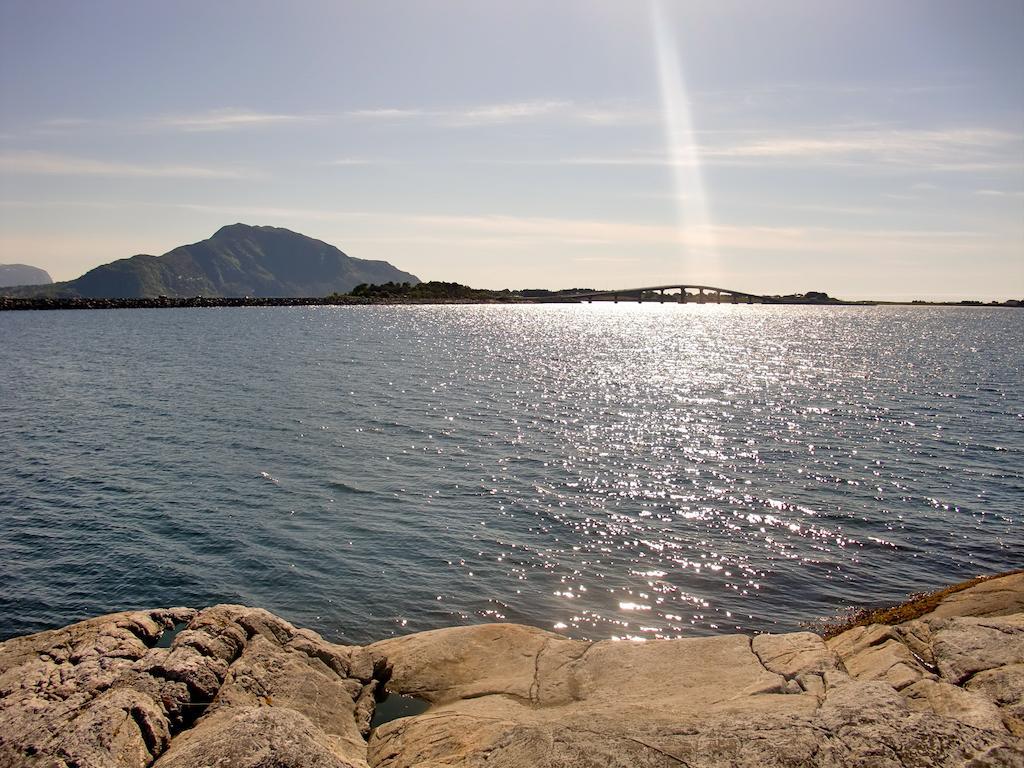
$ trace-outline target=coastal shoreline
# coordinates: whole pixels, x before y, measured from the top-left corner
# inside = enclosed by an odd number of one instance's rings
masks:
[[[326,297],[259,297],[123,298],[25,298],[0,296],[0,311],[94,310],[127,309],[235,308],[256,307],[341,306],[447,305],[523,305],[558,304],[579,305],[587,302],[575,299],[523,297],[478,299],[461,299],[374,298],[342,295]],[[772,306],[839,306],[872,307],[876,306],[1020,308],[1024,303],[1013,301],[997,303],[966,302],[926,302],[842,301],[836,300],[825,302],[774,299],[757,303]],[[646,304],[677,304],[673,301],[645,301]],[[600,299],[596,303],[618,303],[607,299]],[[638,303],[633,299],[623,299],[621,303]],[[709,306],[715,302],[703,302]]]
[[[160,768],[207,765],[351,768],[433,766],[690,766],[1007,766],[1024,765],[1024,571],[969,582],[906,602],[908,620],[855,626],[826,639],[812,632],[719,636],[645,642],[574,640],[545,630],[514,624],[486,624],[421,632],[361,646],[340,646],[258,608],[224,604],[205,609],[173,608],[117,613],[0,643],[0,766]],[[398,695],[423,706],[374,718],[379,702]]]

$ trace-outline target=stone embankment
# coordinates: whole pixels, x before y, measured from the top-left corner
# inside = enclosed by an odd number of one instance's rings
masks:
[[[512,298],[507,299],[413,298],[396,297],[382,298],[343,295],[324,297],[203,297],[181,298],[160,297],[150,298],[26,298],[0,296],[0,311],[85,310],[114,309],[152,309],[268,307],[396,305],[445,304],[466,305],[504,303],[539,303],[532,299]]]
[[[359,647],[334,645],[263,610],[225,604],[200,611],[179,608],[114,614],[0,644],[0,766],[166,768],[228,767],[329,768],[472,766],[605,766],[647,768],[731,766],[1024,766],[1024,573],[990,580],[949,596],[928,614],[900,624],[857,627],[826,641],[812,632],[754,636],[733,635],[640,643],[579,641],[520,625],[492,624],[419,633]],[[371,717],[383,688],[429,701],[426,712],[371,727]]]
[[[168,297],[140,298],[54,298],[46,297],[24,298],[0,296],[0,311],[126,309],[165,309],[188,308],[239,307],[317,306],[326,305],[358,305],[371,303],[364,299],[345,296],[299,298],[213,297],[172,298]]]

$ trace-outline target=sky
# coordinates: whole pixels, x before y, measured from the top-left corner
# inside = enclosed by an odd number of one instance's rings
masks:
[[[333,1],[195,0],[5,0],[0,6],[0,263],[28,263],[68,280],[101,263],[139,253],[160,254],[236,222],[285,227],[332,243],[353,257],[386,260],[421,277],[491,288],[631,287],[673,283],[709,284],[758,293],[822,291],[848,299],[1024,299],[1024,1],[1020,0],[674,0],[418,0]]]

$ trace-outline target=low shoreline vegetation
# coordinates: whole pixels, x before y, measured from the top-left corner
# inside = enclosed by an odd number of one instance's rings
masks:
[[[401,283],[389,282],[382,284],[359,284],[347,294],[332,294],[329,299],[347,296],[379,301],[409,300],[418,301],[457,301],[461,300],[476,301],[504,300],[506,301],[521,300],[522,296],[507,289],[500,291],[473,288],[454,282],[429,281],[413,284],[406,282]]]
[[[986,581],[1024,572],[1024,569],[1016,569],[1001,573],[981,576],[930,592],[914,593],[900,603],[878,607],[853,607],[835,616],[804,624],[805,627],[821,635],[826,639],[830,639],[856,627],[865,627],[874,624],[894,625],[918,618],[932,611],[948,596],[975,586]]]

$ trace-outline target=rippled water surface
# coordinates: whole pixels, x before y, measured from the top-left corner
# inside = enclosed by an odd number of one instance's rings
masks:
[[[621,305],[515,307],[471,306],[270,308],[0,313],[0,636],[11,636],[122,608],[233,601],[261,605],[337,640],[360,642],[396,633],[491,620],[519,621],[587,638],[665,636],[786,629],[853,603],[883,601],[981,573],[1024,566],[1024,314],[1010,309]]]

